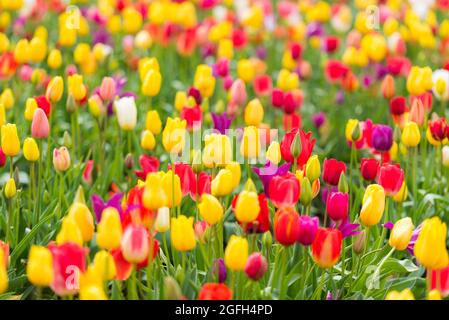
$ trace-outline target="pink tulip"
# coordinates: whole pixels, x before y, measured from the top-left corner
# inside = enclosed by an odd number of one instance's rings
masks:
[[[122,236],[121,243],[121,249],[124,257],[128,262],[133,263],[141,263],[147,258],[149,250],[148,236],[148,232],[146,228],[142,225],[130,224],[125,230]]]
[[[37,108],[34,113],[33,116],[31,128],[32,136],[34,138],[47,138],[49,134],[49,124],[48,119],[43,109],[39,108]]]
[[[258,252],[253,252],[248,258],[245,268],[245,272],[248,277],[256,281],[262,278],[266,272],[268,267],[266,258],[260,253]]]
[[[114,79],[110,77],[104,77],[101,84],[100,89],[100,94],[101,98],[105,101],[109,101],[113,99],[114,99],[116,92],[116,85]]]
[[[246,87],[244,81],[240,79],[236,79],[238,80],[235,80],[230,89],[231,102],[239,106],[243,106],[245,103],[247,99]]]

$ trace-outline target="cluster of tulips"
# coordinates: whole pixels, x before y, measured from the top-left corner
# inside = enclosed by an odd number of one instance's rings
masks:
[[[362,0],[329,2],[320,0],[97,0],[0,0],[0,239],[0,299],[216,299],[390,299],[445,299],[449,294],[449,261],[446,224],[449,211],[449,124],[446,119],[449,96],[449,2],[444,0]]]

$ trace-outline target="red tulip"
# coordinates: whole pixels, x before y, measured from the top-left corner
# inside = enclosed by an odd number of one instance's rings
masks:
[[[431,273],[431,290],[435,289],[439,290],[442,296],[445,297],[449,295],[449,264],[448,266],[442,269],[438,270],[432,270]]]
[[[141,155],[139,158],[139,162],[142,169],[140,170],[135,171],[136,176],[141,180],[145,180],[148,173],[155,172],[159,171],[159,164],[160,166],[159,160],[155,157],[154,157],[147,155]]]
[[[197,181],[198,195],[199,197],[204,193],[210,194],[211,192],[211,183],[212,179],[211,175],[210,175],[205,172],[201,172],[198,176]]]
[[[404,173],[399,164],[385,164],[380,167],[377,182],[383,187],[385,191],[388,196],[393,196],[401,189],[404,179]]]
[[[283,127],[285,131],[288,131],[294,129],[299,129],[301,126],[302,120],[300,114],[299,114],[295,112],[291,114],[284,113],[283,118]]]
[[[256,281],[262,278],[266,272],[268,267],[267,261],[265,257],[260,253],[258,252],[253,252],[248,258],[245,268],[245,272],[248,277]]]
[[[254,78],[253,83],[254,90],[257,96],[267,96],[271,93],[272,89],[272,79],[270,76],[266,75],[258,75]]]
[[[436,118],[432,120],[429,120],[428,123],[429,129],[433,138],[438,141],[442,141],[446,138],[447,128],[447,124],[445,118]]]
[[[180,179],[181,184],[181,188],[183,196],[190,194],[193,198],[195,197],[196,189],[196,178],[194,173],[190,165],[185,163],[179,162],[180,163],[175,163],[175,173]],[[171,166],[169,166],[169,170],[171,170]]]
[[[328,36],[324,38],[323,45],[323,50],[327,52],[327,53],[331,53],[336,51],[339,45],[339,38],[335,36]]]
[[[334,266],[337,262],[340,256],[342,245],[342,235],[339,229],[325,228],[319,228],[316,235],[315,239],[312,245],[312,252],[313,258],[315,262],[319,267],[324,268],[329,268]]]
[[[227,287],[226,284],[222,283],[207,283],[202,286],[202,287],[199,293],[198,300],[231,300],[232,298],[232,290]]]
[[[401,115],[405,112],[407,111],[406,99],[402,96],[396,96],[390,100],[390,112],[394,115]]]
[[[144,226],[135,224],[129,224],[125,230],[122,236],[121,243],[121,247],[124,258],[129,262],[134,263],[140,263],[147,259],[149,250],[148,235],[148,231]]]
[[[370,158],[362,158],[360,167],[361,173],[362,176],[365,180],[370,181],[374,180],[377,176],[378,171],[379,167],[379,163],[376,159]]]
[[[118,248],[111,251],[111,254],[114,260],[116,269],[116,279],[120,281],[123,281],[128,279],[131,274],[133,267],[133,265],[124,258],[123,255],[121,248]]]
[[[45,96],[34,97],[35,100],[39,108],[43,110],[48,118],[51,112],[51,107],[50,103]]]
[[[342,80],[350,70],[349,68],[340,61],[338,60],[328,60],[325,67],[325,72],[326,78],[329,82],[334,83],[335,83]]]
[[[269,196],[272,203],[278,208],[291,207],[295,205],[299,199],[300,193],[300,187],[299,182],[295,175],[288,172],[284,175],[280,176],[276,176],[271,179],[269,186]]]
[[[290,132],[285,135],[281,143],[280,147],[281,151],[281,155],[284,160],[288,162],[293,163],[294,159],[291,153],[291,146],[295,136],[299,131],[300,138],[301,152],[297,159],[297,164],[300,168],[305,165],[312,153],[315,141],[315,139],[311,139],[312,132],[304,133],[304,131],[297,128],[293,128]]]
[[[302,48],[300,43],[293,43],[290,45],[290,49],[291,57],[295,60],[299,59],[301,58]]]
[[[326,207],[327,209],[327,213],[332,220],[337,221],[345,220],[347,218],[348,214],[349,198],[347,193],[337,192],[333,192],[330,196]]]
[[[297,240],[299,235],[300,229],[300,217],[294,209],[290,207],[291,208],[286,208],[280,209],[276,212],[274,220],[274,225],[275,237],[278,242],[285,246],[293,245]]]
[[[327,184],[335,186],[338,185],[341,173],[347,172],[346,171],[346,166],[344,162],[338,161],[335,159],[326,159],[323,163],[323,179]]]
[[[7,158],[3,151],[1,147],[0,148],[0,168],[5,166]]]
[[[194,126],[200,124],[202,119],[202,113],[201,109],[199,105],[197,105],[193,107],[184,107],[181,112],[180,116],[182,120],[186,120],[187,124],[186,126],[188,130],[190,130],[194,128]]]
[[[54,277],[52,285],[51,283],[51,288],[57,295],[62,296],[72,295],[78,292],[79,286],[79,280],[80,272],[82,273],[86,271],[86,255],[89,250],[71,242],[68,242],[61,245],[57,245],[54,243],[50,243],[47,248],[52,252],[53,264]]]
[[[283,106],[284,102],[284,94],[282,90],[281,89],[275,88],[272,92],[272,105],[277,108],[279,108]]]

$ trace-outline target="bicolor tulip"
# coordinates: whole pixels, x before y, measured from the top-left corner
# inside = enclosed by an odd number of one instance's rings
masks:
[[[295,205],[299,199],[300,195],[300,185],[298,180],[295,175],[291,173],[287,173],[281,176],[276,176],[272,178],[269,184],[269,189],[268,191],[270,199],[277,208],[290,207]]]
[[[330,268],[334,266],[337,262],[339,260],[342,247],[342,235],[339,229],[323,228],[319,228],[317,231],[316,236],[313,242],[312,247],[312,253],[313,259],[318,266],[322,268]]]
[[[53,163],[55,170],[59,172],[63,172],[69,169],[71,165],[71,160],[70,155],[68,149],[64,146],[63,146],[59,148],[55,148],[53,151]]]
[[[391,232],[389,240],[389,245],[397,250],[405,250],[407,247],[411,239],[414,226],[413,225],[411,218],[407,217],[399,220],[395,223]]]
[[[133,263],[139,263],[143,262],[146,258],[149,252],[148,233],[147,229],[143,225],[131,224],[124,230],[121,240],[121,249],[124,257],[128,262]]]
[[[287,207],[279,209],[275,214],[274,223],[274,231],[276,239],[278,242],[285,246],[293,245],[297,240],[299,236],[300,228],[300,218],[297,212],[292,208]]]

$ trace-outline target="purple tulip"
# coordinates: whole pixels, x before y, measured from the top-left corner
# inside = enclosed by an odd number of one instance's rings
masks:
[[[225,264],[223,259],[221,258],[212,261],[211,271],[214,276],[216,276],[218,271],[218,282],[220,283],[224,283],[226,280],[227,276],[227,272]]]
[[[315,113],[312,117],[312,120],[314,124],[314,126],[318,129],[323,125],[326,120],[326,116],[324,112],[320,112],[316,114]]]
[[[298,237],[297,241],[303,245],[308,246],[312,244],[315,238],[317,230],[319,225],[319,221],[318,217],[314,217],[306,216],[305,215],[300,217],[300,224]]]
[[[227,129],[229,129],[230,126],[233,120],[234,119],[230,117],[225,113],[219,114],[212,112],[211,111],[211,116],[213,121],[214,127],[214,129],[218,131],[222,134],[225,134]]]
[[[393,141],[393,132],[392,128],[387,125],[379,124],[374,127],[372,133],[371,143],[374,148],[378,151],[382,152],[386,152],[389,151],[392,145]]]
[[[290,167],[290,163],[286,163],[278,167],[278,166],[269,161],[267,161],[267,162],[263,168],[255,167],[254,166],[253,170],[259,177],[264,187],[265,194],[268,196],[268,192],[270,181],[271,181],[273,177],[286,174],[289,171]]]

